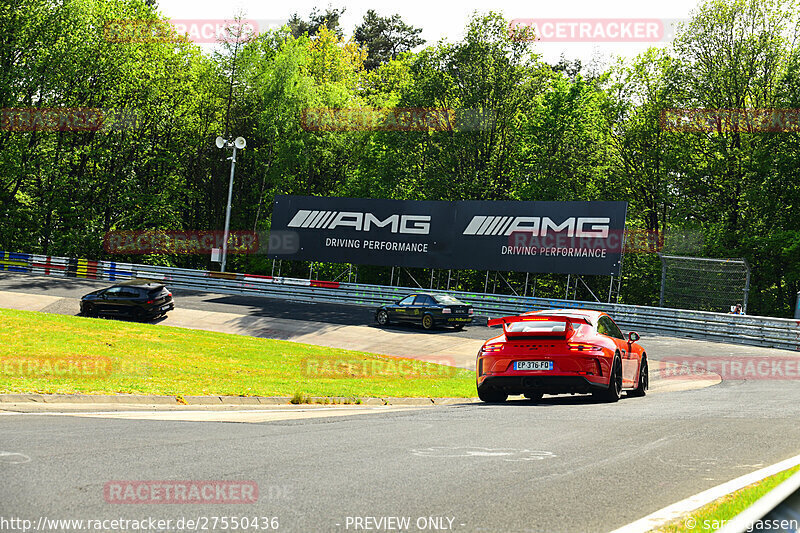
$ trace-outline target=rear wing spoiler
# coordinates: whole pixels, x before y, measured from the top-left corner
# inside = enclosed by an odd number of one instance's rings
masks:
[[[573,323],[584,324],[592,324],[587,318],[581,318],[556,315],[521,315],[516,316],[509,316],[488,320],[488,327],[503,325],[504,334],[508,337],[528,337],[532,336],[559,337],[570,337],[574,330]],[[510,331],[508,326],[519,322],[564,322],[565,326],[563,331]]]

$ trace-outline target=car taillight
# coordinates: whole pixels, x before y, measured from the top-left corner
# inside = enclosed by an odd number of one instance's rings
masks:
[[[470,316],[474,314],[474,312],[473,308],[469,308],[468,312]]]
[[[172,295],[172,293],[170,292],[168,292],[167,296],[171,297]]]
[[[569,350],[574,351],[601,351],[602,347],[597,346],[583,343],[568,343]]]
[[[154,304],[155,302],[155,300],[151,300],[153,299],[149,300],[145,303],[150,304]]]
[[[483,347],[482,350],[483,353],[498,352],[503,350],[504,344],[502,343],[498,343],[496,344],[488,345]]]
[[[443,308],[442,311],[443,314],[449,314],[453,311],[449,308]]]

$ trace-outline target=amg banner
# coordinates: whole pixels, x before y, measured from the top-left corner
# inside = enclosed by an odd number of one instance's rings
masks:
[[[271,231],[293,236],[294,245],[283,251],[280,246],[270,248],[269,257],[283,259],[444,269],[465,269],[596,275],[619,275],[627,206],[627,202],[462,201],[458,202],[393,200],[292,196],[277,196],[274,205]]]

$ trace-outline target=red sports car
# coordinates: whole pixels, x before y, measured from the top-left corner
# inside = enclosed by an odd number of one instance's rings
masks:
[[[603,400],[613,402],[618,400],[622,391],[627,390],[627,396],[645,396],[649,383],[647,356],[643,348],[635,342],[640,338],[636,332],[630,332],[626,338],[610,316],[602,312],[578,310],[547,310],[489,320],[488,326],[503,325],[503,334],[486,341],[478,354],[476,367],[478,396],[482,401],[495,403],[504,402],[509,395],[524,394],[528,399],[539,400],[543,394],[590,393]]]

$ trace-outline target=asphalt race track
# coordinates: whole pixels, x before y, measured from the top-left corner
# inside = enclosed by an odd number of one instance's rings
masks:
[[[353,408],[352,415],[298,417],[248,423],[121,418],[115,413],[46,414],[0,404],[0,517],[67,519],[242,517],[278,517],[279,531],[399,531],[363,518],[408,517],[411,531],[607,532],[698,492],[800,453],[800,388],[795,381],[740,380],[696,390],[656,393],[606,406],[583,397],[548,397],[538,403],[516,400],[503,405],[465,404],[412,408]],[[208,480],[253,481],[260,487],[257,504],[108,504],[103,493],[106,482],[126,480]],[[182,308],[310,321],[342,326],[371,324],[371,311],[342,306],[304,305],[263,299],[190,294],[175,290],[176,304]],[[46,311],[75,314],[74,299],[101,285],[95,282],[1,274],[0,291],[57,297]],[[791,352],[642,336],[649,353],[725,357],[749,354],[792,356]],[[425,336],[479,341],[492,334],[487,328],[473,327],[462,333],[443,331],[429,335],[414,329],[399,334],[405,338]]]

